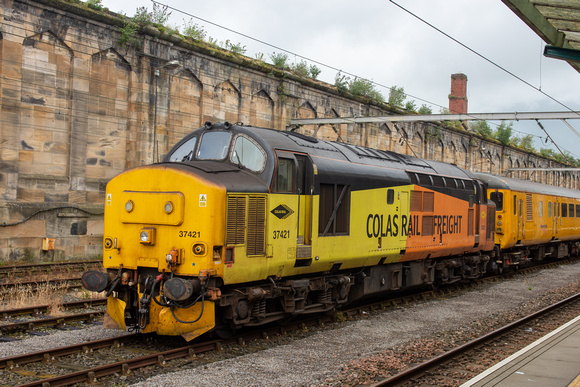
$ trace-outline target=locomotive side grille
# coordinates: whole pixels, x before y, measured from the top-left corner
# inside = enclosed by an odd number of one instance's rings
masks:
[[[424,192],[423,195],[423,211],[429,212],[433,212],[434,210],[434,193],[432,192]]]
[[[246,198],[238,196],[229,196],[227,202],[227,219],[226,240],[226,244],[231,245],[240,244],[244,244],[245,230]]]
[[[410,211],[421,211],[422,209],[422,192],[413,190],[411,192],[411,196]]]
[[[265,221],[266,199],[265,197],[249,197],[248,212],[248,225],[247,248],[247,255],[261,255],[265,254]]]
[[[434,233],[434,220],[433,216],[425,216],[425,214],[422,218],[422,235],[433,235]]]
[[[529,221],[533,221],[533,217],[532,200],[532,194],[526,193],[526,220]]]

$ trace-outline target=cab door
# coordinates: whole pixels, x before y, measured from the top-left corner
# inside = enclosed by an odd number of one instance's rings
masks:
[[[524,230],[523,209],[523,200],[518,198],[514,194],[514,200],[516,201],[517,213],[517,244],[521,244],[522,239],[524,239]]]
[[[553,204],[553,237],[554,239],[558,239],[559,220],[560,216],[559,217],[560,212],[560,208],[559,203],[555,202]]]
[[[308,155],[284,151],[276,151],[277,157],[277,168],[272,189],[273,193],[286,193],[294,197],[293,199],[287,198],[287,202],[294,208],[284,208],[282,204],[278,210],[284,220],[290,214],[296,211],[295,222],[291,227],[296,230],[296,238],[293,242],[296,253],[296,259],[301,260],[299,264],[309,266],[312,253],[312,209],[313,191],[314,187],[313,180],[314,174],[313,165]]]

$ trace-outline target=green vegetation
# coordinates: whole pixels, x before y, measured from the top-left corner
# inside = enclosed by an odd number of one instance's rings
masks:
[[[117,44],[122,47],[129,48],[142,48],[143,42],[139,34],[139,25],[129,18],[124,18],[124,23],[123,27],[120,27],[119,30],[121,36]]]
[[[393,106],[396,107],[402,107],[404,101],[406,97],[406,95],[404,91],[404,88],[402,87],[393,86],[390,90],[389,94],[388,103]]]
[[[184,36],[185,36],[194,40],[199,41],[204,41],[206,37],[206,33],[204,29],[196,24],[191,20],[184,22],[183,31]]]
[[[494,134],[493,131],[487,122],[488,121],[474,121],[470,126],[470,128],[481,135],[486,138],[493,138]]]
[[[88,7],[95,10],[100,11],[104,10],[104,8],[101,0],[87,0],[87,3],[86,3]]]
[[[427,105],[424,104],[419,108],[418,113],[422,115],[427,115],[432,114],[432,109],[427,106]]]
[[[287,68],[287,62],[288,58],[287,54],[283,53],[275,53],[275,52],[269,55],[269,56],[274,66],[275,67],[283,70]]]
[[[349,93],[355,96],[366,98],[376,102],[384,103],[385,101],[381,93],[375,89],[374,83],[366,79],[355,77],[354,80],[340,72],[335,75],[335,86],[340,93]]]
[[[495,139],[499,141],[501,144],[505,145],[509,145],[512,134],[513,128],[512,130],[513,123],[506,125],[505,121],[502,121],[501,123],[496,130],[494,134]]]

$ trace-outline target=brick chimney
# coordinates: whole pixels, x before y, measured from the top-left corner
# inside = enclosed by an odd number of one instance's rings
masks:
[[[449,108],[450,114],[467,114],[467,106],[468,102],[466,94],[467,90],[467,75],[460,73],[452,74],[451,79],[451,92],[449,96]]]

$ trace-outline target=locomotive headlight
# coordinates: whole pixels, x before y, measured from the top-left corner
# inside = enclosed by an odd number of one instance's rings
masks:
[[[194,254],[197,255],[202,256],[206,254],[206,248],[205,244],[195,244],[192,249]]]
[[[165,203],[164,208],[165,213],[170,214],[173,210],[173,203],[170,201]]]
[[[153,228],[142,228],[140,232],[139,239],[140,237],[140,243],[142,244],[153,245],[155,242],[155,229]]]
[[[107,249],[111,249],[113,246],[113,240],[110,238],[105,238],[104,243],[104,247]]]
[[[134,209],[134,205],[133,201],[129,200],[128,200],[125,205],[125,210],[129,213]]]
[[[502,225],[502,221],[500,219],[497,223],[498,226],[501,226]]]

